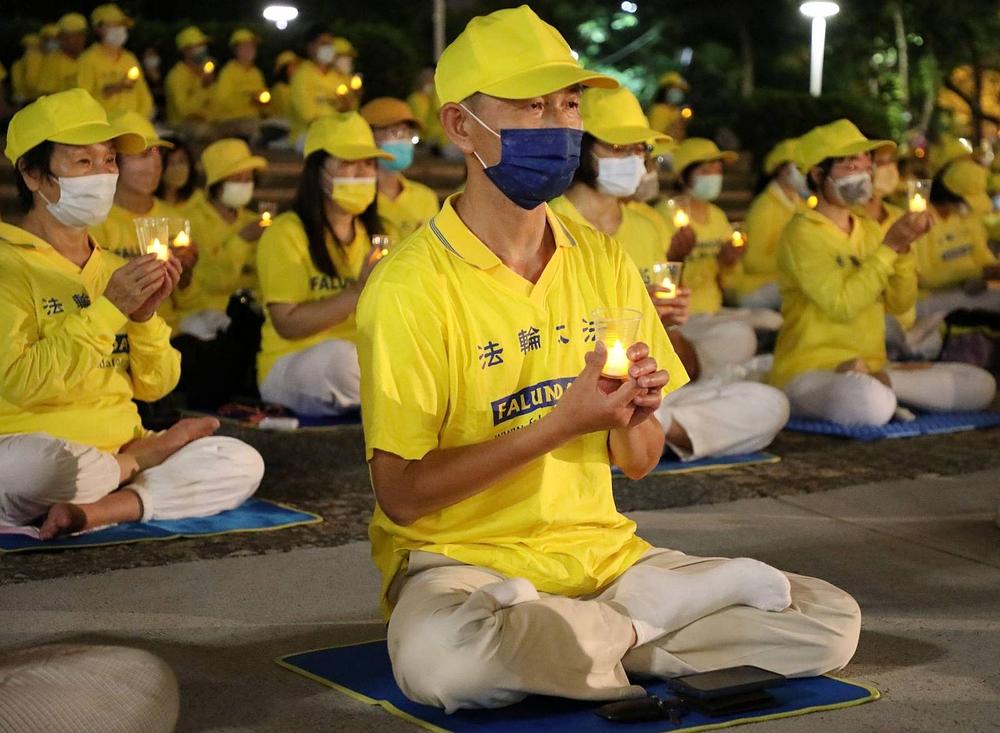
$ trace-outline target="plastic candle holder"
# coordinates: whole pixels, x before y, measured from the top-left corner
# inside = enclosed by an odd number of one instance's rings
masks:
[[[128,69],[126,76],[128,80],[133,82],[138,81],[141,76],[141,72],[138,66],[133,66]]]
[[[267,90],[262,90],[257,97],[258,102],[262,104],[269,104],[272,98],[271,93]]]
[[[261,228],[268,228],[273,222],[273,220],[278,210],[278,206],[276,202],[268,201],[260,201],[257,205],[258,212],[260,216],[259,224]]]
[[[743,232],[739,230],[734,230],[731,236],[731,240],[732,246],[738,248],[746,246],[746,238]]]
[[[636,342],[642,314],[639,310],[625,308],[596,309],[591,316],[595,326],[597,340],[603,343],[607,350],[607,360],[602,371],[603,376],[616,379],[627,379],[631,363],[627,355],[628,348]]]
[[[376,259],[380,259],[389,254],[391,242],[389,235],[371,235],[371,242],[372,246],[375,251]]]
[[[933,180],[929,179],[914,179],[907,182],[909,206],[909,211],[913,213],[921,213],[926,211],[930,197]]]
[[[152,253],[161,261],[166,261],[169,256],[170,231],[169,218],[165,217],[141,217],[134,220],[140,253],[144,255]]]
[[[652,264],[652,275],[653,285],[664,289],[655,293],[656,299],[669,300],[674,299],[680,286],[683,267],[683,262],[660,262]]]
[[[668,212],[668,217],[672,222],[675,228],[680,229],[690,224],[690,217],[681,204],[675,199],[668,199],[666,205]]]
[[[179,217],[168,217],[169,238],[170,246],[177,248],[184,248],[191,244],[190,222],[188,219]]]

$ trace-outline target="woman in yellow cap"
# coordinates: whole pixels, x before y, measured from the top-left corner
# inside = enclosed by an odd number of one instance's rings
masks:
[[[153,401],[172,391],[180,372],[179,355],[169,344],[169,329],[155,311],[178,284],[182,269],[176,259],[151,253],[125,262],[89,238],[87,228],[99,224],[111,210],[117,177],[115,150],[134,155],[144,149],[144,138],[108,124],[104,109],[82,89],[48,96],[21,110],[9,124],[6,155],[17,167],[19,196],[27,211],[20,228],[0,223],[0,328],[4,328],[1,366],[4,376],[0,407],[0,524],[20,526],[42,519],[39,535],[42,540],[116,522],[210,515],[237,505],[256,490],[264,470],[260,457],[252,448],[231,438],[209,437],[219,425],[214,419],[183,420],[162,434],[149,433],[141,424],[134,400]]]
[[[97,40],[80,58],[78,69],[77,84],[86,90],[112,115],[133,111],[146,118],[151,118],[154,108],[152,95],[146,81],[138,58],[124,47],[133,22],[116,4],[104,4],[95,8],[91,15],[91,21]]]
[[[437,196],[430,187],[404,177],[403,172],[412,165],[417,136],[421,130],[420,124],[404,100],[382,97],[370,101],[361,108],[360,114],[371,127],[376,145],[391,155],[392,159],[378,159],[378,212],[383,222],[397,233],[400,239],[405,238],[429,221],[440,208]]]
[[[252,31],[241,27],[230,34],[229,45],[234,57],[223,68],[215,85],[214,93],[216,100],[216,120],[223,125],[223,133],[251,137],[257,133],[262,112],[270,102],[270,95],[263,74],[255,64],[259,39]]]
[[[335,68],[337,56],[334,37],[324,25],[318,24],[308,30],[305,37],[309,57],[300,64],[291,82],[290,133],[291,140],[301,143],[309,126],[315,119],[349,109],[350,100],[350,79]]]
[[[198,27],[190,26],[179,32],[176,37],[176,46],[182,57],[165,76],[166,116],[169,124],[196,138],[208,135],[210,131],[208,125],[214,118],[214,99],[213,88],[216,77],[214,61],[208,56],[208,37]]]
[[[86,46],[88,24],[86,18],[78,13],[67,13],[60,18],[57,24],[57,50],[46,55],[39,73],[37,91],[39,95],[50,94],[71,89],[77,86],[77,80],[79,60]]]
[[[764,188],[753,200],[747,212],[745,223],[746,238],[745,253],[739,273],[727,294],[737,306],[750,308],[781,309],[777,281],[777,246],[784,228],[796,212],[804,206],[803,201],[809,194],[805,180],[795,161],[798,139],[789,139],[781,142],[768,153],[763,163]]]
[[[647,150],[669,138],[651,129],[637,99],[626,87],[614,90],[588,89],[582,94],[581,113],[585,132],[581,146],[581,163],[565,196],[550,203],[554,212],[589,225],[617,239],[639,268],[664,327],[689,376],[696,381],[700,371],[696,350],[677,328],[687,322],[689,290],[681,289],[674,298],[654,281],[653,266],[665,262],[668,237],[655,225],[624,202],[633,195],[645,173]],[[665,397],[656,415],[665,433],[668,447],[683,460],[752,452],[768,446],[788,420],[788,399],[774,387],[736,379],[731,375],[726,379],[719,377],[692,382]]]
[[[385,245],[373,243],[373,236],[384,233],[376,201],[376,161],[391,156],[376,146],[369,126],[358,113],[348,112],[322,118],[311,125],[305,141],[305,165],[291,210],[278,216],[262,238],[258,253],[258,267],[265,318],[257,370],[261,397],[304,415],[333,415],[359,406],[359,376],[354,311],[361,292]]]
[[[798,213],[786,228],[779,246],[778,263],[784,321],[776,346],[771,382],[784,389],[791,402],[793,414],[845,424],[883,425],[897,412],[898,402],[928,410],[980,409],[992,400],[996,384],[987,372],[965,364],[889,365],[885,345],[885,314],[904,314],[914,303],[917,291],[916,260],[910,249],[917,238],[928,232],[932,222],[929,213],[903,215],[884,235],[876,221],[851,210],[870,199],[872,187],[870,151],[894,144],[884,140],[868,140],[846,119],[810,130],[800,141],[800,163],[819,202],[816,209]]]
[[[290,114],[291,80],[302,60],[296,53],[290,50],[284,50],[276,57],[274,70],[277,79],[271,87],[271,101],[268,111],[268,117],[274,119],[288,120]]]
[[[175,135],[168,135],[163,138],[172,146],[163,150],[162,155],[163,172],[155,196],[175,208],[181,209],[198,194],[197,187],[198,180],[194,167],[194,156],[192,150],[184,139]]]
[[[687,122],[691,117],[690,108],[684,105],[685,96],[689,90],[689,86],[686,80],[676,71],[663,73],[658,80],[658,87],[654,101],[649,111],[650,126],[655,130],[668,135],[678,142],[685,140]]]

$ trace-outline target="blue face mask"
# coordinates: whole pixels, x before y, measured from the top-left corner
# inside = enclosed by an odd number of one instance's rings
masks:
[[[501,159],[496,165],[487,166],[478,153],[474,153],[484,169],[485,174],[498,189],[519,207],[530,210],[563,194],[569,186],[579,165],[580,148],[583,134],[581,130],[569,128],[505,129],[498,133],[487,125],[473,113],[461,105],[480,125],[501,139]]]
[[[380,148],[386,152],[394,156],[394,160],[379,159],[378,163],[380,167],[386,170],[397,172],[405,170],[411,166],[414,158],[414,143],[410,140],[397,140],[383,143]]]

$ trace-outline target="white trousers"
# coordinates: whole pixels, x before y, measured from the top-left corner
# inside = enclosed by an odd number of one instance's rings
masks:
[[[39,433],[0,436],[0,525],[23,526],[46,514],[51,505],[63,502],[92,503],[117,490],[121,471],[112,453]],[[143,504],[142,521],[208,516],[238,506],[257,490],[264,473],[264,461],[255,449],[231,437],[213,436],[196,440],[183,447],[159,465],[140,472],[127,486],[138,494]]]
[[[179,712],[178,686],[174,675],[166,663],[148,652],[124,647],[54,644],[0,654],[0,733],[168,733],[174,730]]]
[[[352,342],[341,340],[328,340],[302,351],[282,357],[274,364],[260,387],[261,396],[267,401],[286,406],[298,414],[319,416],[324,415],[335,415],[360,405],[360,370],[356,348]]]
[[[752,325],[744,319],[732,316],[724,311],[717,314],[694,314],[680,329],[682,335],[691,342],[697,354],[703,378],[723,372],[728,366],[742,364],[754,356],[757,346],[757,339]]]
[[[782,391],[770,386],[747,381],[739,381],[726,384],[721,379],[713,378],[686,385],[666,396],[656,414],[666,432],[673,422],[683,428],[691,441],[691,451],[668,442],[668,447],[684,461],[754,452],[762,449],[771,443],[789,419],[789,401]]]
[[[846,425],[884,425],[890,421],[899,403],[926,411],[971,411],[984,409],[991,403],[996,393],[996,382],[989,372],[971,365],[959,363],[935,363],[925,369],[911,370],[891,365],[887,371],[892,387],[888,387],[870,375],[817,370],[801,374],[786,385],[785,390],[791,404],[792,413],[797,416],[827,420]]]
[[[921,299],[917,303],[917,317],[921,318],[938,313],[947,313],[960,309],[980,309],[1000,312],[1000,290],[985,290],[980,293],[972,295],[966,293],[960,288],[936,291]]]
[[[750,293],[744,294],[737,297],[736,301],[741,308],[754,309],[767,309],[776,311],[780,311],[781,305],[781,301],[780,290],[777,281],[762,285]]]
[[[511,598],[485,587],[507,578],[485,568],[449,563],[445,557],[413,552],[388,628],[388,646],[396,681],[410,700],[447,709],[502,707],[534,693],[586,700],[612,700],[646,695],[644,689],[631,683],[627,674],[662,677],[745,664],[760,666],[790,676],[810,676],[843,668],[854,654],[860,631],[860,610],[851,595],[821,580],[787,573],[791,585],[792,605],[778,614],[740,605],[728,606],[632,650],[633,620],[614,604],[618,581],[596,595],[579,598],[545,594]],[[725,559],[688,556],[672,550],[653,550],[639,562],[678,572],[696,572]]]
[[[231,325],[231,320],[225,312],[215,310],[205,309],[191,314],[183,319],[179,324],[177,329],[179,333],[193,336],[204,341],[211,341],[216,339],[220,331],[225,331]]]

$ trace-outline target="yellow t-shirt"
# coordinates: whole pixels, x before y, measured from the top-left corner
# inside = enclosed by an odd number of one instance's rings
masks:
[[[998,262],[988,245],[986,230],[982,217],[973,213],[963,215],[954,213],[946,218],[938,215],[930,231],[914,243],[918,263],[919,285],[923,295],[933,291],[957,287],[966,280],[981,277],[984,266]]]
[[[197,243],[199,256],[192,279],[193,294],[177,303],[177,318],[181,320],[192,313],[203,310],[226,311],[230,296],[236,291],[242,289],[256,290],[258,286],[256,271],[256,242],[249,242],[240,236],[241,229],[258,220],[258,215],[245,208],[239,210],[233,223],[225,221],[206,195],[194,196],[179,212],[190,220],[192,242]]]
[[[203,86],[200,70],[194,70],[183,62],[178,62],[168,73],[164,81],[167,110],[167,120],[172,125],[178,125],[191,118],[199,118],[211,122],[214,118],[214,103],[215,85]]]
[[[312,60],[305,60],[299,66],[291,79],[291,101],[289,119],[291,127],[291,135],[293,139],[303,134],[313,120],[337,113],[342,106],[346,105],[345,96],[337,94],[337,87],[348,83],[349,79],[333,68],[329,68],[324,73]]]
[[[390,199],[380,192],[377,198],[378,214],[384,225],[398,233],[400,238],[405,238],[421,227],[435,215],[441,207],[434,190],[423,184],[400,176],[403,188],[395,199]]]
[[[301,303],[322,300],[338,294],[358,279],[371,247],[370,239],[361,221],[355,218],[355,238],[347,248],[337,245],[328,232],[326,245],[338,276],[330,277],[316,267],[310,255],[305,231],[297,214],[291,211],[278,215],[262,237],[257,254],[257,269],[260,277],[261,299],[265,313],[261,347],[258,357],[258,382],[262,383],[277,360],[284,356],[302,351],[324,341],[336,339],[354,341],[356,337],[355,319],[353,315],[345,320],[307,338],[292,340],[282,338],[274,327],[267,305],[273,303]]]
[[[862,358],[872,371],[882,370],[886,363],[884,314],[903,314],[914,304],[916,296],[916,263],[913,254],[900,256],[884,244],[880,226],[873,219],[852,214],[853,229],[849,236],[823,215],[811,209],[795,215],[784,231],[778,247],[779,286],[781,291],[783,324],[777,340],[771,382],[781,388],[794,377],[811,370],[831,370],[851,359]]]
[[[717,258],[722,247],[731,241],[732,228],[723,210],[714,204],[708,203],[708,220],[703,223],[696,221],[692,215],[690,224],[696,235],[696,243],[690,254],[685,258],[682,276],[682,285],[691,289],[690,310],[692,314],[706,313],[711,314],[719,312],[723,304],[722,280],[732,277],[739,269],[735,267],[721,268]],[[655,208],[667,225],[671,239],[676,230],[668,212],[666,201],[661,201]],[[670,240],[665,244],[668,250]]]
[[[216,119],[221,121],[261,117],[261,109],[255,101],[259,94],[267,88],[262,72],[255,66],[245,67],[232,59],[223,68],[218,77],[215,87]]]
[[[169,328],[158,315],[143,323],[130,322],[103,294],[110,277],[124,261],[96,246],[84,268],[79,268],[44,241],[15,226],[0,223],[0,330],[4,347],[0,352],[0,434],[41,432],[111,451],[145,434],[133,398],[148,401],[158,400],[174,389],[180,375],[180,355],[169,345]]]
[[[744,227],[747,235],[746,252],[738,267],[738,274],[732,279],[733,289],[738,295],[749,295],[765,285],[776,282],[778,278],[777,251],[782,232],[797,211],[803,210],[805,206],[801,200],[790,198],[777,182],[772,182],[752,202],[747,213]]]
[[[46,95],[68,90],[77,86],[78,67],[79,59],[74,59],[60,50],[45,56],[40,68],[36,90],[39,95]]]
[[[375,269],[360,299],[357,316],[363,418],[368,459],[376,449],[417,461],[431,451],[483,443],[537,421],[548,413],[581,370],[596,338],[591,314],[596,308],[626,306],[644,313],[639,336],[672,379],[668,392],[688,381],[633,264],[615,241],[593,229],[546,211],[557,249],[535,285],[511,271],[465,226],[453,208],[454,195],[436,216]],[[377,505],[369,530],[374,561],[382,573],[382,595],[415,549],[530,580],[540,591],[573,596],[594,592],[610,583],[646,552],[650,545],[635,536],[635,524],[617,512],[612,494],[607,431],[584,435],[533,461],[478,494],[404,526],[394,524]]]
[[[129,51],[122,49],[116,58],[111,57],[101,44],[95,43],[80,56],[78,68],[77,85],[89,92],[105,109],[110,115],[125,112],[135,112],[147,118],[151,117],[153,112],[153,99],[144,76],[140,76],[132,88],[109,95],[104,93],[105,87],[125,81],[129,70],[134,67],[141,69],[138,59]]]
[[[271,89],[272,99],[266,111],[266,115],[271,118],[279,118],[286,119],[290,113],[290,104],[291,92],[290,85],[285,82],[276,82]]]

